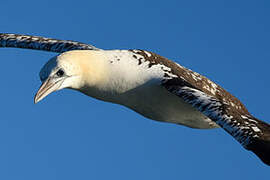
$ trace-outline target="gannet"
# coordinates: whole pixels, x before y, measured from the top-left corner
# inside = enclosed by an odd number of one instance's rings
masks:
[[[270,165],[270,125],[252,116],[245,107],[239,100],[217,84],[207,78],[155,53],[143,50],[103,50],[90,45],[73,41],[60,40],[34,36],[1,33],[0,36],[0,47],[10,47],[42,50],[61,53],[48,61],[43,67],[40,72],[40,77],[42,84],[35,96],[34,100],[35,104],[51,93],[65,88],[69,88],[80,92],[97,99],[108,102],[119,104],[127,107],[147,118],[158,121],[178,124],[193,128],[206,129],[216,128],[220,127],[226,131],[246,149],[255,153],[265,164]]]

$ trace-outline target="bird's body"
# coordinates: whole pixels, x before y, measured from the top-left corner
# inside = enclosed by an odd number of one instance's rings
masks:
[[[55,91],[65,88],[70,88],[81,92],[89,96],[97,99],[122,105],[127,107],[150,119],[165,122],[175,123],[194,128],[210,128],[221,127],[240,143],[245,148],[253,152],[265,163],[270,165],[270,125],[252,116],[241,102],[235,97],[218,85],[207,78],[180,65],[163,57],[151,52],[142,50],[102,50],[89,45],[71,41],[63,41],[38,37],[9,34],[0,34],[0,47],[17,47],[50,51],[63,53],[49,60],[40,71],[40,78],[43,83],[35,97],[35,102],[40,101],[49,94]]]
[[[164,74],[168,68],[163,65],[158,65],[149,67],[150,62],[145,60],[143,56],[136,54],[132,51],[126,50],[111,50],[109,51],[84,51],[84,57],[80,57],[80,61],[86,58],[85,61],[93,61],[93,59],[97,59],[95,67],[100,67],[104,70],[100,71],[107,74],[99,75],[99,77],[103,77],[95,87],[91,86],[85,86],[79,89],[82,93],[100,100],[119,104],[127,107],[150,119],[159,121],[179,124],[194,128],[213,128],[218,126],[215,123],[200,112],[184,101],[168,91],[160,85],[164,79]],[[71,56],[76,56],[82,52],[80,51],[71,51],[63,54],[60,58],[74,58]],[[150,56],[150,52],[138,50],[134,50],[137,52],[147,52]],[[138,58],[141,58],[141,62],[138,66]],[[151,53],[151,57],[156,54]]]

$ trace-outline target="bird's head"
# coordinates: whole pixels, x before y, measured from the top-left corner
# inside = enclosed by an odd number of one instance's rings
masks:
[[[48,95],[53,92],[60,90],[64,88],[69,88],[79,90],[84,87],[94,85],[98,82],[103,75],[102,71],[103,69],[102,61],[99,59],[102,59],[101,54],[95,51],[85,50],[72,50],[74,51],[69,51],[61,54],[49,60],[43,67],[40,72],[40,77],[42,84],[35,96],[34,102],[36,103],[40,101]]]

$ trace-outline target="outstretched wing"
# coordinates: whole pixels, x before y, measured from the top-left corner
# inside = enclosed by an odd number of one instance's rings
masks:
[[[266,164],[270,165],[270,125],[253,117],[239,100],[221,87],[207,78],[176,63],[154,53],[142,50],[129,50],[134,54],[134,58],[138,60],[138,64],[140,64],[142,60],[149,62],[149,68],[160,63],[168,68],[163,68],[164,75],[161,85],[169,91],[185,101],[216,123],[231,135],[248,150],[252,151]],[[143,59],[136,56],[139,55],[143,57]]]
[[[30,49],[47,51],[60,53],[71,50],[98,50],[98,48],[94,47],[94,46],[74,41],[68,40],[61,40],[48,38],[37,36],[24,35],[14,34],[0,33],[0,47],[8,47],[19,48]]]
[[[225,101],[220,98],[210,95],[195,87],[189,86],[189,83],[184,80],[180,78],[165,80],[162,84],[166,89],[180,98],[181,98],[186,102],[190,104],[199,111],[212,120],[216,123],[231,135],[248,150],[252,151],[266,164],[270,165],[270,126],[266,123],[255,118],[247,112],[239,110],[233,106],[230,102],[225,102],[229,100],[228,99]]]

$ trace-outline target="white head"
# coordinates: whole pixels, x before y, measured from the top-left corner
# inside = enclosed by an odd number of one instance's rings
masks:
[[[99,82],[104,75],[103,71],[104,67],[104,64],[102,60],[102,54],[97,51],[89,50],[76,50],[72,51],[69,51],[52,58],[44,65],[40,72],[40,78],[42,82],[41,86],[36,94],[34,101],[36,103],[40,101],[48,95],[53,92],[60,90],[64,88],[69,88],[73,89],[78,90],[85,87],[94,86]]]

